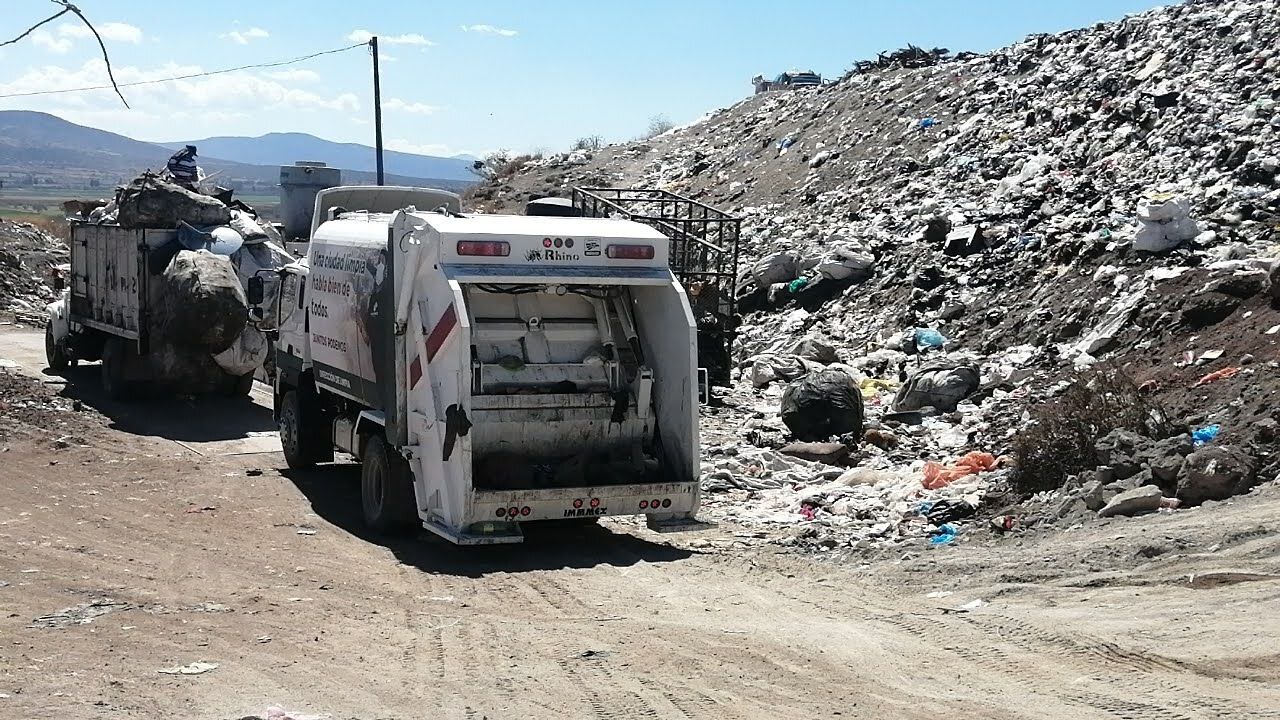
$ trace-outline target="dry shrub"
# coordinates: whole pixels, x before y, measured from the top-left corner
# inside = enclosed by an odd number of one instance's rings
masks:
[[[1112,365],[1103,365],[1082,373],[1057,398],[1028,408],[1029,422],[1013,440],[1012,453],[1017,463],[1014,485],[1020,492],[1031,493],[1062,487],[1068,476],[1096,468],[1095,442],[1115,429],[1125,429],[1152,437],[1162,437],[1168,434],[1168,425],[1163,408],[1141,393],[1137,384],[1121,369]]]

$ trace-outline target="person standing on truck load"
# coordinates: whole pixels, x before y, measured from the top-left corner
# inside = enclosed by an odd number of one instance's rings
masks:
[[[197,148],[193,145],[187,145],[182,149],[176,152],[168,159],[167,168],[175,183],[192,190],[198,181],[198,168],[196,162]]]

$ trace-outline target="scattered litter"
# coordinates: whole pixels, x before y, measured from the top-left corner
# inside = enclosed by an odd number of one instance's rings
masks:
[[[926,594],[926,598],[933,599],[939,599],[943,598],[948,597],[955,593],[952,591],[934,591]]]
[[[304,528],[296,530],[296,534],[303,535],[316,535],[318,530],[308,528]]]
[[[943,613],[966,613],[985,606],[990,603],[986,600],[979,598],[968,602],[956,607],[950,608],[943,608]]]
[[[922,485],[928,489],[937,489],[945,486],[956,480],[968,476],[995,469],[997,462],[996,456],[985,452],[973,451],[965,455],[948,467],[936,462],[927,462],[924,467]]]
[[[32,626],[37,627],[53,628],[90,623],[96,618],[110,613],[133,608],[130,604],[108,598],[102,598],[61,610],[57,612],[35,618],[32,622]]]
[[[1219,380],[1233,377],[1241,371],[1241,368],[1233,366],[1221,369],[1208,374],[1200,378],[1192,387],[1197,387],[1209,384]]]
[[[197,675],[206,673],[219,667],[218,663],[213,663],[201,661],[197,661],[186,665],[160,669],[156,672],[163,674],[176,675]]]

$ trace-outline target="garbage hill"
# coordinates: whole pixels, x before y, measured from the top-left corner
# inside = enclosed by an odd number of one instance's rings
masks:
[[[573,186],[655,187],[681,193],[739,214],[744,219],[737,380],[704,419],[704,485],[710,514],[755,528],[776,542],[826,548],[950,544],[987,532],[1013,532],[1146,512],[1177,512],[1219,502],[1276,478],[1277,352],[1280,243],[1280,5],[1231,0],[1185,3],[1057,35],[1036,35],[990,54],[949,58],[890,55],[822,88],[763,93],[652,139],[513,163],[471,196],[480,209],[514,211],[536,196],[567,195]],[[794,387],[832,368],[847,375],[865,397],[864,426],[802,447],[778,411],[823,384]]]

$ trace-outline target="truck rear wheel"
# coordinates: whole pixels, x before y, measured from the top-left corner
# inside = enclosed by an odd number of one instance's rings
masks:
[[[70,364],[70,358],[68,354],[65,341],[56,340],[53,333],[52,322],[45,329],[45,345],[47,365],[51,370],[58,371],[65,370]]]
[[[122,339],[112,337],[106,341],[102,355],[102,382],[103,388],[108,398],[119,401],[128,399],[132,394],[133,387],[127,376],[129,350]]]
[[[317,423],[315,417],[307,417],[303,410],[299,393],[295,390],[289,390],[282,397],[279,415],[279,422],[281,445],[287,465],[293,469],[304,469],[312,467],[320,455],[318,443],[325,441],[324,437],[317,437],[316,429],[311,427]]]
[[[417,519],[416,505],[409,465],[399,453],[389,448],[385,440],[379,435],[374,435],[367,440],[362,460],[361,484],[362,488],[362,506],[365,523],[378,533],[402,533],[415,526]]]
[[[223,390],[223,394],[230,398],[250,397],[254,380],[254,373],[251,372],[241,376],[227,376]]]

